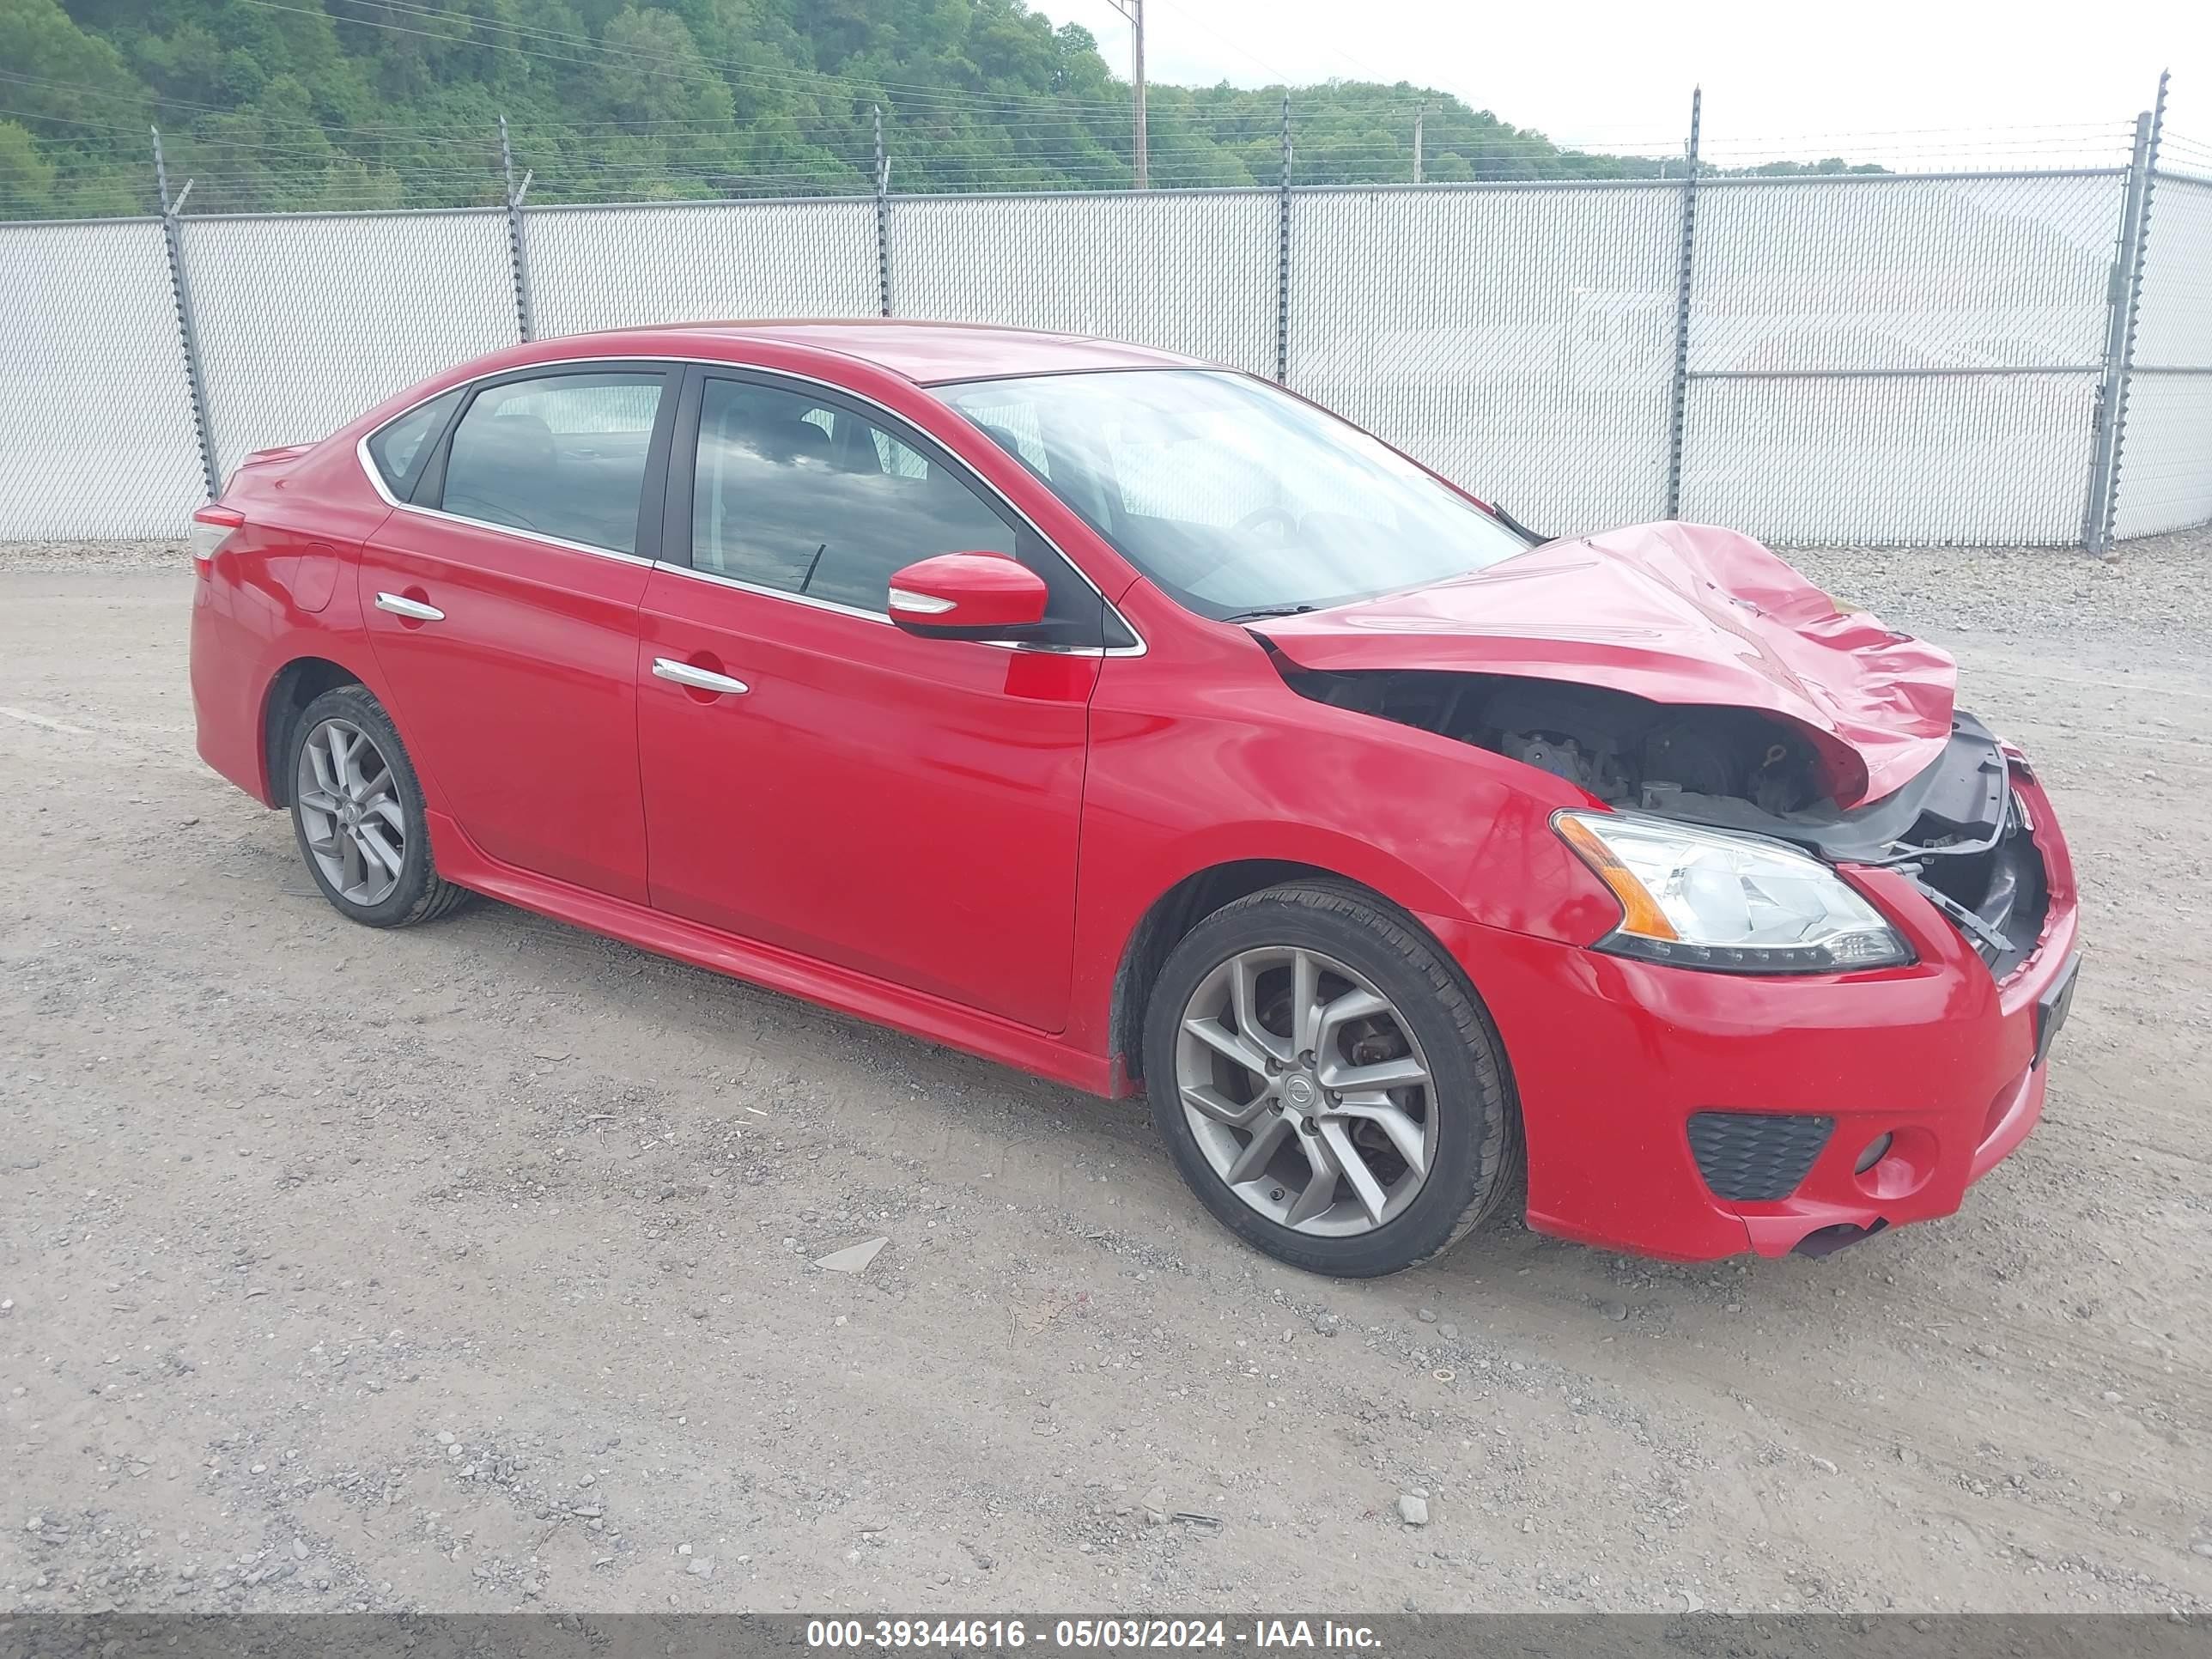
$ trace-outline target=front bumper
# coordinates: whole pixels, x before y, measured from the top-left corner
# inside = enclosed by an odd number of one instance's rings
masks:
[[[1529,1166],[1528,1221],[1534,1228],[1602,1247],[1679,1260],[1822,1250],[1872,1232],[1955,1212],[1967,1188],[2020,1145],[2041,1115],[2048,1065],[2039,1039],[2063,1018],[2076,952],[2076,897],[2069,859],[2047,799],[2015,754],[2014,784],[2027,809],[2049,884],[2049,905],[2034,947],[2002,979],[1902,875],[1855,871],[1856,882],[1908,939],[1918,960],[1908,967],[1847,975],[1771,978],[1718,975],[1632,960],[1526,935],[1429,919],[1480,989],[1503,1038],[1521,1103]],[[1726,1199],[1717,1194],[1692,1146],[1690,1119],[1704,1114],[1795,1114],[1834,1121],[1785,1197]],[[1891,1136],[1888,1152],[1863,1173],[1854,1167],[1880,1135]]]

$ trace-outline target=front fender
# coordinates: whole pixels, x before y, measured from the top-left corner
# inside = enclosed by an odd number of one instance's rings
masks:
[[[1091,706],[1091,756],[1085,783],[1071,1038],[1101,1054],[1110,1049],[1114,980],[1126,946],[1152,904],[1188,877],[1223,864],[1263,859],[1311,866],[1367,886],[1407,911],[1579,945],[1596,940],[1619,920],[1618,902],[1550,829],[1552,812],[1589,799],[1565,781],[1451,739],[1299,697],[1255,653],[1257,673],[1196,677],[1143,658],[1109,659]]]

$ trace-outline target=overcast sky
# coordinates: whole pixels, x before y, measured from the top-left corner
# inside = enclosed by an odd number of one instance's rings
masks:
[[[2120,129],[2152,100],[2160,69],[2173,70],[2167,129],[2212,146],[2212,0],[2019,0],[2006,5],[1959,1],[1708,0],[1689,6],[1642,0],[1527,0],[1503,6],[1455,0],[1146,0],[1148,68],[1154,81],[1251,85],[1343,78],[1431,85],[1562,141],[1656,151],[1684,130],[1692,87],[1703,83],[1709,152],[1759,144],[1812,159],[1838,148],[1796,135],[1948,130],[1906,143],[1954,148],[1961,166],[1982,160],[1960,130],[2004,129],[1978,142],[2033,145],[2033,155],[2065,142],[2110,138],[2078,130],[2082,123]],[[1109,0],[1030,0],[1046,16],[1089,27],[1119,73],[1127,74],[1129,28]],[[2021,129],[2074,128],[2043,137]]]

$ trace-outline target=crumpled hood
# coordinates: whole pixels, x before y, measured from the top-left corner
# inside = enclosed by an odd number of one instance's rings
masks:
[[[1595,684],[1666,704],[1736,706],[1765,711],[1799,725],[1824,760],[1837,803],[1846,809],[1890,793],[1939,756],[1950,737],[1957,673],[1953,658],[1938,647],[1889,629],[1868,613],[1844,613],[1786,562],[1747,535],[1716,527],[1663,521],[1545,545],[1470,575],[1380,599],[1255,624],[1291,662],[1315,671],[1407,670],[1455,671]]]

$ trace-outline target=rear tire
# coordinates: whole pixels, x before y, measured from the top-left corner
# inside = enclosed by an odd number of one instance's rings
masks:
[[[1271,888],[1231,902],[1198,924],[1171,951],[1150,993],[1145,1030],[1145,1076],[1155,1119],[1182,1176],[1217,1218],[1250,1244],[1290,1265],[1337,1277],[1373,1277],[1397,1272],[1436,1257],[1518,1194],[1522,1159],[1517,1113],[1494,1026],[1459,969],[1408,917],[1352,884],[1311,880]]]
[[[403,927],[443,918],[475,896],[436,874],[418,780],[391,719],[367,687],[349,683],[317,696],[295,720],[286,751],[292,770],[291,807],[296,842],[311,877],[332,906],[349,920],[375,927]]]

